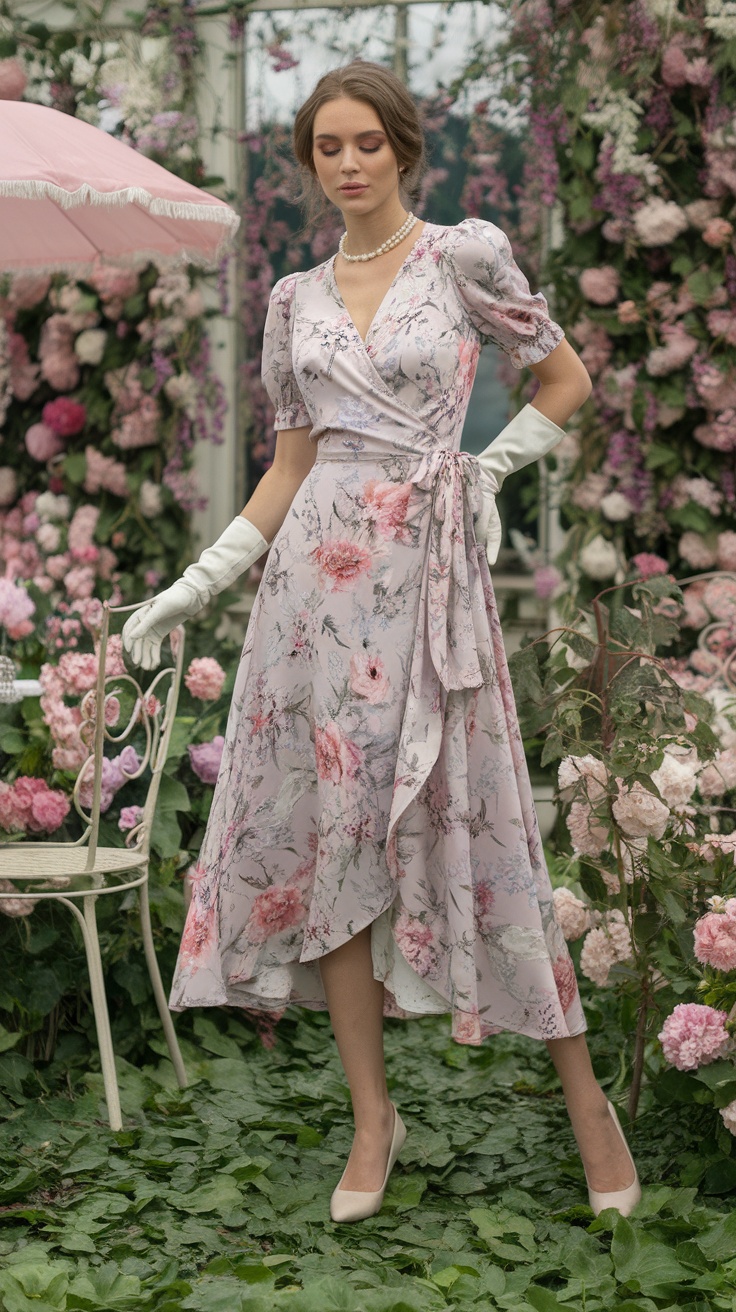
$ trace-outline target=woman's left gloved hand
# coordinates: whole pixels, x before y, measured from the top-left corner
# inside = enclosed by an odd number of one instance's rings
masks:
[[[476,524],[476,540],[485,543],[489,566],[495,565],[502,538],[502,528],[496,505],[496,496],[508,474],[515,472],[539,459],[560,442],[566,432],[529,402],[520,411],[477,458],[483,474],[484,506]]]

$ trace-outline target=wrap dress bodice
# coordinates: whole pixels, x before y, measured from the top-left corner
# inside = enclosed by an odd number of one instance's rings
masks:
[[[451,1011],[453,1039],[472,1044],[504,1028],[549,1039],[585,1029],[572,962],[554,913],[487,561],[473,529],[482,502],[478,460],[458,448],[481,347],[491,341],[520,369],[544,359],[564,337],[541,292],[532,295],[501,228],[474,218],[453,227],[428,223],[405,258],[362,340],[339,294],[332,257],[315,268],[281,278],[272,291],[264,334],[263,380],[274,408],[276,431],[309,426],[317,457],[273,542],[252,613],[237,676],[221,765],[172,989],[173,1008],[230,1002],[279,1013],[290,1002],[325,1008],[317,959],[370,923],[374,975],[384,981],[387,1016]]]

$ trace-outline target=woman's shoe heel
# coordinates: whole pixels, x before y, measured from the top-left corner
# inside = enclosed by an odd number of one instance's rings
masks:
[[[386,1187],[390,1173],[406,1138],[406,1129],[393,1102],[394,1113],[394,1127],[383,1185],[378,1191],[371,1192],[342,1190],[340,1184],[345,1174],[345,1170],[332,1195],[330,1203],[330,1215],[332,1220],[338,1222],[353,1221],[366,1218],[377,1213],[381,1208]]]
[[[622,1216],[628,1216],[641,1198],[641,1189],[637,1169],[620,1125],[617,1114],[612,1104],[608,1102],[608,1109],[626,1149],[634,1174],[634,1179],[631,1185],[622,1190],[610,1192],[601,1192],[593,1190],[588,1183],[589,1204],[597,1217],[605,1208],[617,1208]]]

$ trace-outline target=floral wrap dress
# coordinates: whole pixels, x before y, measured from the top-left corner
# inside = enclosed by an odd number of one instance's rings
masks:
[[[207,830],[192,877],[193,892],[171,991],[171,1008],[236,1004],[280,1016],[289,1004],[327,1009],[318,960],[370,924],[373,974],[385,984],[385,1015],[403,1018],[450,1012],[454,1041],[473,1045],[504,1029],[543,1039],[579,1034],[586,1029],[572,960],[555,916],[485,550],[475,541],[474,522],[482,504],[478,459],[458,449],[481,345],[491,340],[520,368],[544,359],[564,337],[540,291],[533,296],[502,229],[469,218],[454,227],[428,223],[397,273],[363,342],[337,290],[333,259],[278,281],[271,296],[264,336],[263,380],[274,406],[276,430],[311,425],[317,456],[271,545],[245,637]]]

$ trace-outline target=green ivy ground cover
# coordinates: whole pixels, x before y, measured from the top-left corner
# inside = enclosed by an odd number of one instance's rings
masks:
[[[356,1225],[332,1224],[327,1206],[352,1142],[349,1102],[327,1015],[292,1009],[277,1027],[277,1044],[268,1051],[237,1013],[217,1009],[180,1020],[191,1084],[180,1092],[166,1059],[143,1070],[119,1062],[125,1130],[112,1134],[104,1119],[100,1074],[72,1079],[65,1090],[57,1071],[38,1072],[17,1053],[3,1054],[0,1079],[0,1307],[6,1312],[63,1312],[68,1308],[122,1312],[433,1312],[440,1309],[508,1309],[514,1312],[654,1312],[658,1309],[736,1310],[736,1218],[716,1168],[730,1157],[730,1135],[724,1142],[713,1107],[645,1105],[630,1139],[647,1190],[636,1220],[610,1212],[595,1221],[588,1208],[583,1173],[559,1090],[543,1045],[505,1034],[475,1049],[451,1043],[447,1017],[385,1023],[389,1086],[409,1132],[379,1215]],[[612,1091],[619,1062],[611,1029],[593,1002],[588,1008],[596,1070]]]

